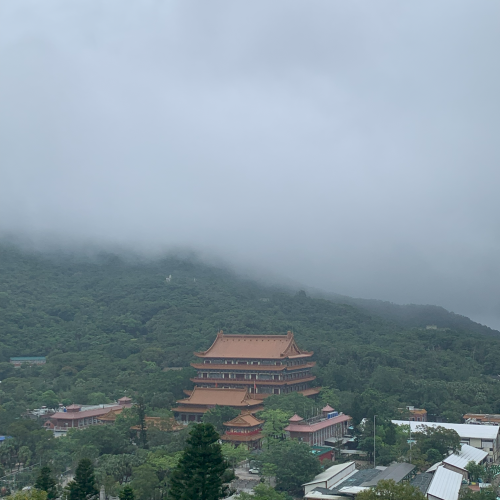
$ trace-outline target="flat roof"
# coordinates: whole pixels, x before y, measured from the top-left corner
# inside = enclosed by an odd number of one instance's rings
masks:
[[[457,500],[458,498],[463,478],[461,474],[447,469],[441,466],[436,471],[428,489],[427,494],[443,500]]]
[[[441,427],[448,429],[455,430],[459,435],[462,438],[484,439],[493,440],[497,439],[500,427],[496,426],[488,425],[458,424],[452,423],[420,422],[397,420],[392,420],[393,423],[397,425],[410,425],[412,433],[418,431],[418,427]]]
[[[488,452],[482,450],[468,445],[464,444],[461,449],[458,453],[453,453],[444,459],[443,462],[444,464],[448,464],[455,467],[460,469],[465,470],[466,465],[471,461],[478,463],[482,462],[488,455]]]
[[[391,465],[384,470],[380,471],[378,475],[371,479],[361,484],[361,486],[371,487],[372,486],[376,486],[379,481],[384,480],[393,480],[397,483],[402,480],[415,469],[415,466],[409,463],[397,463]]]
[[[37,360],[38,361],[45,361],[46,359],[47,358],[43,356],[40,356],[36,357],[10,357],[10,361],[33,361]]]

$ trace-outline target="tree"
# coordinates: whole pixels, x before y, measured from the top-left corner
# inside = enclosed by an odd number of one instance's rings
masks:
[[[287,500],[287,493],[279,492],[270,486],[261,483],[254,488],[254,494],[247,493],[243,492],[236,496],[234,500]]]
[[[299,494],[302,490],[301,485],[309,481],[322,470],[319,460],[311,453],[311,449],[307,444],[294,440],[286,440],[275,444],[272,448],[264,452],[261,457],[263,471],[270,465],[274,466],[277,489]]]
[[[222,455],[221,447],[218,443],[219,436],[211,424],[198,424],[193,427],[185,449],[177,467],[173,471],[170,483],[171,487],[170,498],[174,500],[218,500],[228,495],[228,488],[223,482],[222,477],[228,466]]]
[[[496,500],[497,496],[494,488],[482,488],[479,492],[475,492],[467,488],[460,490],[459,500]]]
[[[276,442],[284,440],[286,436],[284,428],[289,424],[288,420],[290,416],[288,413],[282,410],[277,409],[275,410],[267,410],[261,413],[262,418],[266,420],[262,429],[262,434],[265,436],[268,447]]]
[[[234,470],[237,464],[247,459],[250,455],[248,449],[242,445],[236,446],[230,443],[223,443],[221,446],[222,452],[224,457]]]
[[[484,481],[485,468],[484,466],[473,461],[469,461],[466,466],[465,468],[469,473],[469,479],[472,481],[477,481],[481,477]]]
[[[89,459],[84,458],[80,461],[76,470],[74,480],[67,484],[67,494],[68,500],[91,500],[99,498],[99,490],[97,489],[94,474],[94,469],[92,463]]]
[[[357,500],[426,500],[425,496],[419,489],[414,487],[410,483],[406,482],[398,484],[391,480],[383,480],[378,483],[376,487],[360,492],[357,497]]]
[[[139,500],[149,500],[154,496],[154,492],[160,487],[160,482],[154,469],[151,465],[145,464],[135,468],[134,467],[131,485],[136,495]]]
[[[58,495],[57,488],[57,483],[52,474],[50,467],[46,466],[42,467],[38,476],[35,483],[34,487],[39,490],[47,492],[47,499],[50,500],[56,499]]]
[[[217,405],[208,411],[203,415],[202,420],[205,423],[212,424],[218,433],[221,434],[224,432],[224,427],[223,423],[231,420],[238,416],[240,412],[232,407],[222,406]]]
[[[414,433],[413,436],[416,440],[418,447],[423,454],[427,453],[431,449],[437,450],[441,455],[441,459],[448,455],[449,451],[454,452],[461,450],[460,437],[456,431],[439,426],[435,427],[426,426],[425,428]]]
[[[147,428],[145,419],[146,415],[146,411],[143,397],[141,395],[138,399],[138,403],[136,408],[137,410],[137,414],[139,422],[140,432],[140,440],[143,448],[147,448]]]
[[[134,492],[132,488],[128,485],[127,485],[120,491],[118,496],[120,500],[135,500]]]
[[[19,491],[7,497],[8,500],[47,500],[47,492],[36,489],[32,489],[30,490]]]

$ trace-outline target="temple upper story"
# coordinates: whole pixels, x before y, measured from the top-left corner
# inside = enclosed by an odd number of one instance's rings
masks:
[[[243,363],[244,361],[253,360],[252,364],[258,364],[254,361],[274,361],[274,363],[264,363],[271,365],[280,366],[282,363],[277,362],[289,361],[300,360],[313,356],[313,352],[304,351],[300,349],[295,342],[293,333],[289,331],[286,335],[225,335],[222,330],[217,335],[216,339],[209,349],[203,352],[195,352],[194,355],[207,360],[232,360]]]
[[[296,344],[292,331],[282,335],[225,335],[221,330],[210,348],[203,352],[194,353],[197,357],[201,358],[199,363],[191,363],[197,371],[197,376],[191,379],[196,384],[201,387],[246,388],[250,394],[259,395],[279,394],[300,391],[311,391],[310,383],[316,378],[311,371],[315,363],[309,359],[314,353],[302,350]]]

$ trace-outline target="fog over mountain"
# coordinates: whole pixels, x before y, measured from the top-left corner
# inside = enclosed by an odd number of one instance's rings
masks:
[[[349,2],[276,0],[272,2],[110,1],[4,0],[0,6],[0,233],[39,242],[130,248],[151,253],[179,246],[224,259],[232,265],[254,269],[339,294],[408,303],[437,304],[495,328],[500,328],[500,198],[497,193],[500,179],[500,68],[498,60],[500,3],[491,1]]]

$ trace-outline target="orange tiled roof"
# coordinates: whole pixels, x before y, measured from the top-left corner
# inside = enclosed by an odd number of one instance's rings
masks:
[[[207,388],[195,387],[191,394],[188,398],[177,401],[178,404],[201,405],[216,406],[214,405],[224,406],[247,407],[261,404],[260,401],[251,398],[246,389],[211,388]]]
[[[185,427],[182,425],[177,423],[174,418],[167,419],[160,417],[152,417],[146,416],[145,419],[146,429],[151,429],[153,426],[163,431],[177,431],[182,429]],[[140,425],[130,427],[131,430],[141,430]]]
[[[115,421],[118,414],[122,413],[123,409],[124,408],[120,408],[112,410],[111,410],[105,414],[100,417],[99,416],[99,420],[104,421],[108,421],[113,422]]]
[[[234,358],[271,359],[278,359],[304,357],[312,356],[313,352],[303,351],[299,349],[294,340],[292,332],[288,332],[287,335],[224,335],[222,329],[218,334],[213,344],[207,351],[194,353],[197,357]]]
[[[224,423],[225,426],[232,427],[253,427],[264,423],[264,421],[257,418],[251,414],[247,413],[242,413],[233,419],[229,421]]]

